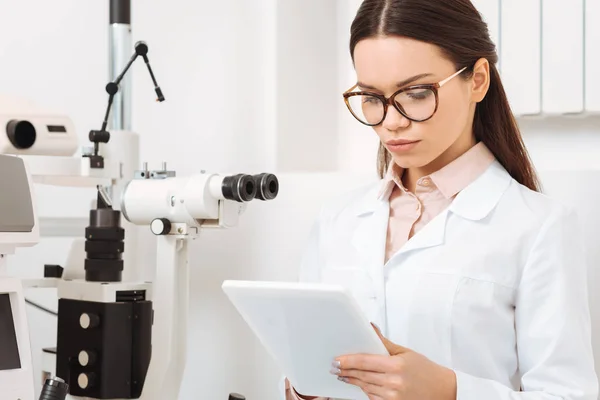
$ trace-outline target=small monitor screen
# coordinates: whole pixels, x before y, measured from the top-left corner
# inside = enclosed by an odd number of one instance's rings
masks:
[[[20,359],[19,355],[15,328],[11,306],[10,295],[5,293],[0,295],[0,371],[7,370],[20,369],[21,367]]]

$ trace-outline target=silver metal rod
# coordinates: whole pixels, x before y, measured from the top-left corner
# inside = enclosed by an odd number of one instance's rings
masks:
[[[124,68],[131,57],[134,51],[132,43],[131,25],[123,23],[114,23],[110,25],[109,34],[109,65],[110,81],[114,81]],[[131,130],[131,105],[132,101],[131,94],[131,74],[126,74],[119,86],[119,91],[114,97],[109,124],[109,130]]]

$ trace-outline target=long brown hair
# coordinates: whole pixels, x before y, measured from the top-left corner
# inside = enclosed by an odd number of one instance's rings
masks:
[[[490,86],[485,98],[477,105],[473,125],[473,130],[477,141],[483,142],[515,180],[533,190],[539,191],[539,182],[521,136],[518,125],[509,105],[496,65],[498,58],[495,45],[490,37],[487,25],[470,0],[364,0],[351,26],[350,52],[353,59],[355,47],[359,41],[378,36],[402,36],[436,45],[440,48],[445,56],[455,64],[457,70],[464,67],[468,67],[463,76],[468,79],[472,76],[475,63],[482,58],[486,58],[490,64]],[[390,154],[381,143],[378,152],[377,168],[380,176],[383,177],[392,158]]]

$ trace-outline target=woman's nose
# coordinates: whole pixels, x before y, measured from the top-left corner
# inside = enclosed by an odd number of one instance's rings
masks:
[[[396,130],[400,128],[405,128],[409,126],[410,120],[400,113],[394,106],[390,105],[388,108],[386,116],[383,122],[382,121],[382,126],[386,129],[392,131]]]

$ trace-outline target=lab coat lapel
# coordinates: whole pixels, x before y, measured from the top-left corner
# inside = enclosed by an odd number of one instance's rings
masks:
[[[385,244],[387,233],[387,227],[389,216],[389,202],[385,201],[375,201],[371,211],[363,213],[357,217],[359,222],[352,238],[352,245],[368,268],[373,268],[376,266],[383,266],[385,254]]]
[[[396,254],[399,255],[410,251],[429,248],[441,245],[444,243],[447,217],[448,213],[448,209],[446,209],[435,217],[419,231],[406,242]]]
[[[374,199],[366,203],[369,205],[365,208],[356,216],[359,220],[351,240],[352,246],[356,252],[359,262],[365,269],[370,279],[368,282],[364,282],[365,287],[370,296],[374,297],[377,307],[368,317],[371,321],[375,323],[385,332],[387,331],[385,312],[385,286],[384,271],[385,249],[389,216],[389,202],[384,200],[378,200]]]

